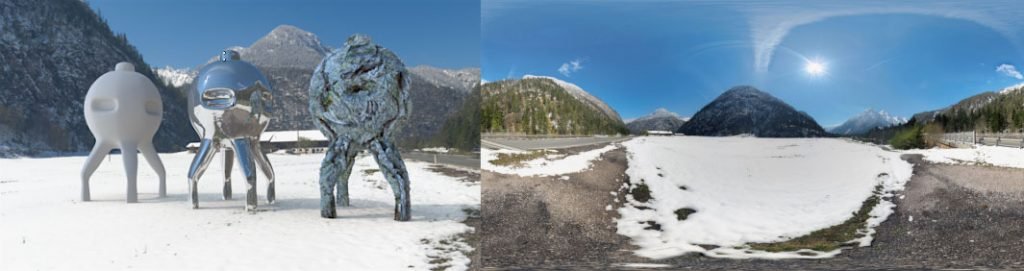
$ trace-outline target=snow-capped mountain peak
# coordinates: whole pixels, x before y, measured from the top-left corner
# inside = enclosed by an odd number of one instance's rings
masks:
[[[191,83],[197,74],[197,72],[191,69],[185,68],[178,69],[168,66],[161,68],[157,68],[153,69],[154,73],[163,80],[165,84],[170,85],[175,87],[179,87],[183,85]]]
[[[908,120],[902,117],[892,115],[882,110],[876,110],[869,108],[848,120],[842,124],[828,130],[833,133],[847,135],[861,134],[873,129],[881,127],[886,127],[903,124]]]
[[[639,121],[657,118],[669,117],[673,117],[682,120],[688,120],[688,118],[685,118],[674,112],[672,112],[665,108],[658,108],[651,113],[647,115],[638,118],[632,121]]]
[[[480,68],[465,68],[456,70],[439,68],[425,65],[420,65],[407,69],[413,74],[420,77],[436,86],[446,87],[468,92],[472,90],[476,85],[481,84],[480,73]]]
[[[1014,92],[1019,91],[1022,89],[1024,89],[1024,83],[1020,83],[1018,84],[1006,87],[1000,91],[998,92],[1001,94],[1009,94]]]
[[[666,131],[675,131],[686,122],[690,118],[685,118],[674,112],[672,112],[665,108],[658,108],[651,113],[647,115],[631,120],[627,123],[627,127],[633,134],[643,134],[651,130]]]

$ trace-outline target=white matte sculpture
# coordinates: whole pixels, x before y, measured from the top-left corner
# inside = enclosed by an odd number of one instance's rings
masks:
[[[100,76],[91,86],[85,98],[84,113],[86,122],[97,142],[88,157],[81,173],[82,183],[82,201],[90,201],[89,179],[104,158],[113,149],[121,149],[127,180],[127,203],[138,202],[136,183],[138,159],[136,154],[140,151],[159,177],[159,197],[166,197],[165,170],[153,145],[152,140],[162,120],[162,101],[156,87],[148,78],[137,72],[131,63],[123,62],[116,64],[115,70]]]

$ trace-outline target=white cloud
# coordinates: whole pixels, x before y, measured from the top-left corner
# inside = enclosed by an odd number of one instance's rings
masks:
[[[1000,64],[996,69],[996,71],[1003,74],[1004,75],[1008,76],[1013,77],[1019,80],[1024,80],[1024,75],[1015,68],[1015,66],[1008,64]]]
[[[577,59],[564,63],[558,68],[559,73],[566,77],[570,77],[571,73],[576,72],[583,69],[582,62],[584,61],[578,58]]]

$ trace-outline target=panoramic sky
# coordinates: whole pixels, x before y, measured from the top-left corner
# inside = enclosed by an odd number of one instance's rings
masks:
[[[518,78],[526,74],[553,76],[574,83],[607,102],[626,119],[647,115],[660,106],[689,117],[733,85],[751,85],[766,91],[814,117],[823,126],[834,126],[870,107],[907,118],[918,112],[942,108],[972,95],[1024,82],[1020,70],[1024,68],[1024,24],[1018,15],[1024,13],[1024,1],[858,1],[640,1],[627,4],[611,1],[557,1],[553,3],[484,0],[481,7],[481,63],[484,81]]]
[[[106,19],[114,32],[126,34],[130,43],[137,47],[147,62],[154,66],[194,67],[203,63],[220,52],[224,48],[237,45],[248,46],[281,24],[290,24],[315,34],[320,38],[322,43],[332,48],[340,47],[348,36],[355,33],[368,34],[378,43],[395,51],[407,65],[413,66],[423,64],[448,68],[479,67],[479,12],[480,4],[479,0],[407,1],[389,0],[375,1],[299,0],[88,0],[89,5]]]

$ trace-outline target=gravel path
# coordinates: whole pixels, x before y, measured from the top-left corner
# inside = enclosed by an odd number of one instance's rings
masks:
[[[617,213],[605,211],[607,204],[617,209],[622,195],[612,196],[610,191],[617,191],[626,177],[624,173],[626,166],[625,151],[621,148],[604,154],[592,170],[571,175],[568,181],[555,178],[527,178],[483,172],[482,249],[484,269],[550,268],[559,269],[631,269],[622,265],[626,263],[652,263],[669,265],[672,269],[700,270],[717,269],[740,270],[817,270],[825,269],[858,270],[923,269],[999,269],[1024,270],[1024,169],[958,165],[934,164],[923,161],[919,155],[906,155],[902,158],[915,164],[914,175],[903,194],[896,197],[897,211],[877,228],[874,243],[869,247],[848,249],[833,259],[813,260],[730,260],[691,255],[656,261],[634,256],[628,239],[616,234],[613,220]]]

